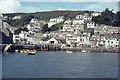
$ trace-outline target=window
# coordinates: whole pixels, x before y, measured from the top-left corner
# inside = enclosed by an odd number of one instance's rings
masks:
[[[54,44],[54,41],[50,41],[51,44]]]
[[[15,38],[19,38],[19,36],[15,36]]]
[[[79,40],[82,41],[82,39]]]

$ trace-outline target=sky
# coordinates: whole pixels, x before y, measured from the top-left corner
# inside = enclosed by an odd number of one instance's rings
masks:
[[[108,0],[103,0],[106,2],[96,1],[91,1],[89,0],[90,1],[83,0],[85,1],[74,0],[74,2],[72,2],[68,0],[67,1],[67,2],[63,0],[61,1],[58,0],[58,2],[54,0],[48,2],[47,0],[44,0],[46,2],[42,2],[43,0],[41,1],[39,0],[40,1],[34,0],[35,1],[29,0],[30,1],[26,0],[27,1],[23,0],[25,1],[19,0],[0,0],[0,13],[14,13],[21,12],[25,13],[36,12],[48,11],[59,10],[84,10],[97,11],[101,12],[102,11],[106,9],[104,8],[114,9],[115,11],[115,13],[118,9],[118,4],[117,0],[116,1],[114,0],[109,0],[109,3]]]

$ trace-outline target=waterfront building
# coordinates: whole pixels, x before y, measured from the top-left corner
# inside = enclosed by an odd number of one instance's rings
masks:
[[[113,48],[118,47],[119,47],[120,40],[119,42],[120,37],[119,34],[108,34],[104,37],[106,37],[105,46],[105,47],[109,48],[110,47],[115,47]]]
[[[18,34],[13,34],[13,43],[17,44],[21,43],[19,44],[26,44],[29,37],[28,36],[28,32],[24,31],[20,31],[22,32]]]
[[[51,45],[58,45],[59,44],[58,40],[53,37],[48,37],[43,40],[44,42],[45,43]]]
[[[105,34],[101,35],[92,35],[90,39],[91,46],[94,47],[100,47],[109,48],[114,47],[114,48],[119,46],[119,38],[118,34]]]
[[[20,36],[16,34],[14,34],[13,37],[13,43],[18,44],[22,43],[21,42]]]
[[[74,47],[86,45],[90,45],[90,40],[89,42],[90,34],[91,33],[84,33],[82,34],[72,35],[68,37],[66,37],[66,43],[71,46]]]
[[[3,17],[1,13],[0,18],[0,39],[1,37],[0,43],[5,44],[11,44],[12,43],[12,39],[13,35],[12,37],[11,27],[8,23],[3,20]]]

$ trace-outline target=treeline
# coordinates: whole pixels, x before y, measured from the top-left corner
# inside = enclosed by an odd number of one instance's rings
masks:
[[[92,21],[96,22],[95,23],[108,25],[113,26],[119,26],[120,28],[120,11],[116,12],[118,13],[113,13],[113,10],[109,10],[107,7],[102,13],[101,11],[101,15],[97,16],[92,18]]]

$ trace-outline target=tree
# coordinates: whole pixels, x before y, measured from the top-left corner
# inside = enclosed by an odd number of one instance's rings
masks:
[[[44,33],[48,31],[49,31],[48,24],[46,24],[42,27],[41,31]]]
[[[59,23],[57,24],[56,24],[50,27],[50,31],[55,31],[61,29],[63,23]]]
[[[107,7],[102,13],[101,11],[101,15],[94,17],[93,17],[92,21],[96,22],[97,23],[108,25],[112,25],[110,26],[114,25],[115,18],[115,14],[112,12],[113,10],[110,11]]]

